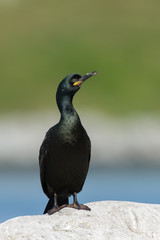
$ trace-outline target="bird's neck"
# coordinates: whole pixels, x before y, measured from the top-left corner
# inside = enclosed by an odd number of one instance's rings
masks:
[[[73,122],[71,123],[76,122],[80,122],[80,120],[78,114],[74,108],[72,103],[72,99],[74,99],[70,96],[64,96],[59,99],[57,99],[57,103],[59,110],[61,114],[61,118],[60,121],[63,122]]]

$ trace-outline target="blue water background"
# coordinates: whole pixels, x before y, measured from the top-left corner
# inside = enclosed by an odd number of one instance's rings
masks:
[[[133,201],[147,203],[151,203],[160,204],[160,193],[159,189],[160,181],[160,168],[121,168],[95,167],[90,169],[90,170],[83,189],[78,195],[78,199],[80,203],[85,203],[95,201],[113,200],[116,201]],[[29,215],[42,214],[43,211],[47,202],[47,198],[42,191],[39,178],[39,170],[30,168],[31,169],[19,169],[15,170],[11,169],[10,170],[6,169],[0,171],[0,223],[11,218],[23,215]],[[72,196],[69,200],[72,201]]]

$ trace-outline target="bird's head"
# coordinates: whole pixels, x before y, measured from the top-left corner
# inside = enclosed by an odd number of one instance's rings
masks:
[[[67,95],[73,97],[75,93],[79,90],[84,81],[86,80],[97,73],[95,70],[94,72],[86,74],[85,76],[81,76],[80,74],[71,74],[65,77],[60,83],[57,90],[57,96],[63,96]]]

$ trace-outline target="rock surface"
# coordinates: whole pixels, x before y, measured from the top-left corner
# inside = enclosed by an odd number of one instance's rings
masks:
[[[112,240],[149,240],[153,239],[160,240],[160,205],[145,204],[129,202],[113,202],[105,201],[103,202],[96,202],[87,204],[91,209],[91,211],[75,210],[76,209],[65,208],[49,217],[48,214],[35,216],[24,216],[11,219],[1,224],[0,225],[0,240],[55,240],[53,239],[62,240]]]

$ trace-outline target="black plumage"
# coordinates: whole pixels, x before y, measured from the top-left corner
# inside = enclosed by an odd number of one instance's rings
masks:
[[[49,199],[49,201],[44,212],[45,213],[47,212],[51,214],[65,207],[71,207],[79,209],[90,210],[87,206],[79,204],[77,200],[77,193],[81,191],[88,172],[89,165],[90,159],[91,145],[90,140],[84,128],[81,123],[80,119],[72,104],[72,100],[75,93],[79,90],[82,83],[91,76],[96,74],[96,72],[91,72],[93,73],[88,74],[83,77],[78,74],[72,74],[63,79],[60,83],[58,87],[56,96],[57,104],[61,114],[60,121],[56,125],[49,129],[41,146],[40,151],[39,159],[40,169],[40,175],[42,187],[44,192]],[[68,196],[73,195],[74,199],[73,204],[68,205]]]

